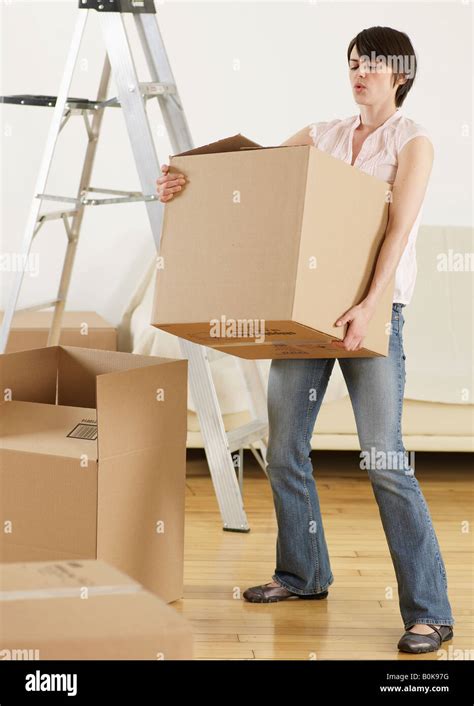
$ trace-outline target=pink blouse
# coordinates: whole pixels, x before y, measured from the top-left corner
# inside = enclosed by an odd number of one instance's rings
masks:
[[[365,139],[353,166],[391,184],[395,181],[398,163],[398,155],[406,143],[415,137],[422,135],[427,136],[431,141],[431,136],[423,126],[404,116],[399,107],[391,116]],[[360,114],[348,118],[314,123],[310,126],[314,146],[351,165],[352,159],[352,140],[354,131],[360,123]],[[423,202],[410,232],[407,244],[403,252],[395,273],[395,287],[393,301],[408,304],[413,294],[417,272],[415,244],[424,203]]]

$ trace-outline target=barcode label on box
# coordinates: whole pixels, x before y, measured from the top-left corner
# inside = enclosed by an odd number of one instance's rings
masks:
[[[71,438],[77,438],[89,440],[97,440],[97,424],[80,422],[76,425],[67,436]]]

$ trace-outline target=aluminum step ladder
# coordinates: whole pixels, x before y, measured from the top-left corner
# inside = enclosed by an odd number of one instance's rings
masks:
[[[16,273],[0,329],[0,353],[5,351],[15,311],[55,308],[47,344],[57,346],[85,207],[144,201],[156,246],[159,252],[163,207],[156,190],[156,180],[161,174],[146,110],[147,100],[157,98],[170,142],[175,153],[190,150],[194,146],[158,25],[154,0],[79,0],[79,12],[58,96],[17,95],[2,97],[2,103],[55,107],[37,180],[35,192],[21,247],[21,262],[26,262],[34,239],[42,227],[52,220],[62,219],[67,237],[67,246],[56,299],[19,309],[17,305],[24,274],[23,267]],[[234,358],[242,376],[248,399],[252,421],[226,433],[211,371],[207,348],[179,338],[182,355],[187,358],[190,388],[197,413],[209,468],[225,530],[246,532],[250,530],[243,502],[243,449],[248,446],[265,473],[268,426],[264,380],[256,362]],[[122,108],[142,191],[134,192],[91,187],[91,177],[105,108]],[[69,197],[46,193],[46,186],[59,134],[73,116],[83,117],[88,138],[77,195]],[[105,57],[96,100],[68,97],[87,20],[91,10],[97,15],[105,46]],[[152,81],[139,82],[125,23],[125,14],[132,16]],[[47,213],[39,213],[45,201],[55,202],[57,210]],[[107,99],[111,73],[118,97]]]

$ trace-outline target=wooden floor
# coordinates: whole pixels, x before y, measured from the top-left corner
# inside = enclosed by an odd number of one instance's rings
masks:
[[[269,483],[251,455],[245,456],[244,502],[251,529],[249,533],[224,532],[203,452],[188,449],[185,556],[185,587],[183,599],[172,604],[192,625],[195,638],[195,660],[349,659],[440,660],[436,652],[420,655],[400,654],[396,646],[403,629],[398,603],[396,580],[373,492],[367,475],[358,469],[358,454],[354,452],[318,452],[313,459],[334,580],[326,600],[309,602],[293,599],[272,604],[250,604],[240,596],[247,587],[270,581],[275,567],[276,522]],[[454,640],[442,644],[450,659],[474,659],[472,571],[473,533],[465,530],[472,525],[472,458],[467,454],[440,454],[418,453],[416,459],[416,475],[429,505],[447,569],[449,594],[456,622]]]

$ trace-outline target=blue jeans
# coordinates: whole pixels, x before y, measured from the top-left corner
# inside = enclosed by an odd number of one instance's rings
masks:
[[[427,505],[403,444],[401,425],[405,378],[405,358],[402,335],[404,320],[401,303],[393,303],[388,357],[340,358],[339,363],[347,385],[355,417],[361,453],[360,469],[367,469],[385,533],[397,580],[400,611],[406,630],[416,623],[453,625],[454,621],[447,593],[447,574]],[[272,491],[278,527],[274,581],[297,594],[307,595],[325,591],[334,581],[324,531],[317,489],[310,456],[312,432],[336,359],[275,359],[271,363],[268,384],[269,441],[267,459],[267,469]]]

